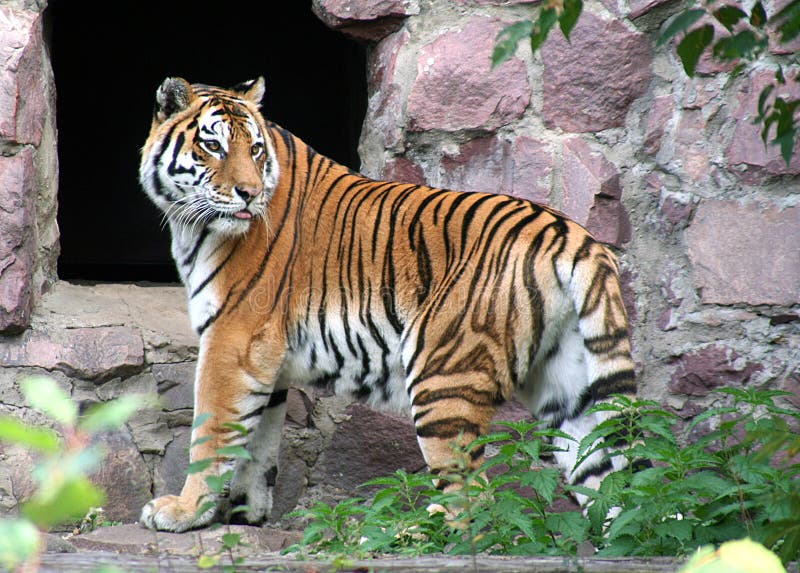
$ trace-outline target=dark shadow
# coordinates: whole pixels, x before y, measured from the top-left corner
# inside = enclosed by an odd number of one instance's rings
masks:
[[[169,231],[161,228],[161,215],[138,187],[137,174],[140,150],[148,131],[156,88],[166,76],[181,76],[192,82],[228,86],[263,74],[268,86],[263,108],[266,117],[295,133],[320,152],[358,170],[357,142],[366,106],[365,48],[326,27],[311,13],[310,2],[288,1],[259,4],[231,3],[225,6],[189,0],[102,2],[98,0],[51,0],[44,16],[56,80],[59,174],[59,221],[62,251],[57,272],[62,279],[100,281],[145,281],[168,282],[177,280],[169,250]]]

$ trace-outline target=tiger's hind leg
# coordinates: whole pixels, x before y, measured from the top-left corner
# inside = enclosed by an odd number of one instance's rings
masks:
[[[414,424],[421,451],[431,473],[439,477],[434,484],[437,489],[446,492],[453,492],[462,487],[463,477],[476,471],[483,463],[484,446],[469,449],[468,445],[479,436],[486,434],[493,415],[500,401],[495,382],[479,372],[470,371],[456,373],[438,374],[416,378],[409,386]],[[458,506],[445,508],[435,504],[428,507],[430,513],[444,512],[448,519],[454,519],[459,510]]]
[[[628,463],[623,455],[609,456],[609,447],[619,446],[611,435],[604,440],[608,447],[599,449],[584,459],[578,444],[600,424],[613,416],[615,412],[604,411],[588,412],[594,405],[610,401],[613,394],[620,394],[633,398],[636,392],[634,366],[630,351],[627,317],[622,302],[614,260],[604,247],[596,243],[587,242],[589,252],[575,262],[569,280],[562,280],[566,287],[560,306],[562,313],[560,323],[551,326],[557,334],[530,373],[520,396],[528,405],[533,415],[571,436],[573,440],[555,438],[553,443],[558,449],[554,456],[568,483],[582,485],[596,489],[607,475],[624,467]],[[589,501],[588,496],[576,494],[578,502],[585,507]]]

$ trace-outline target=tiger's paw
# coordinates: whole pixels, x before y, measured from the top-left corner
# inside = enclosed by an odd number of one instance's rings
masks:
[[[198,504],[174,495],[167,495],[152,500],[143,507],[140,519],[141,524],[150,529],[163,531],[182,532],[192,529],[202,527],[211,522],[217,511],[216,503],[200,515],[197,516]]]

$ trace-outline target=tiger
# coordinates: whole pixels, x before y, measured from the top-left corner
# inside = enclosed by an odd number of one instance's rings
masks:
[[[447,493],[460,486],[452,479],[454,448],[463,447],[469,470],[481,468],[485,448],[468,444],[487,433],[496,408],[514,396],[539,420],[575,438],[554,437],[555,460],[567,483],[597,488],[602,477],[627,465],[622,455],[606,455],[613,446],[608,441],[589,456],[579,456],[578,443],[612,414],[591,407],[619,395],[634,397],[637,383],[616,255],[581,226],[551,207],[503,194],[459,191],[368,178],[326,157],[261,114],[265,83],[262,77],[226,89],[170,77],[157,88],[150,132],[141,151],[139,178],[142,189],[162,213],[171,232],[171,252],[187,294],[190,324],[199,338],[190,460],[207,467],[186,477],[180,494],[160,496],[144,505],[139,522],[148,528],[176,532],[203,527],[220,517],[225,500],[246,500],[245,520],[260,524],[269,518],[278,466],[278,453],[289,387],[326,388],[377,407],[410,411],[419,447],[437,488]],[[224,493],[211,492],[206,476],[233,475]],[[249,460],[232,452],[245,447]],[[590,498],[578,493],[578,501],[585,505]]]

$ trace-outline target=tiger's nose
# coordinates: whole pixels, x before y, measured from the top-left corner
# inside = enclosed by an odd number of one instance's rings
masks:
[[[261,189],[255,188],[256,187],[235,186],[234,191],[238,196],[247,202],[261,193]]]

